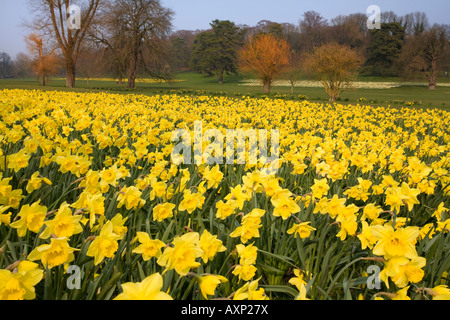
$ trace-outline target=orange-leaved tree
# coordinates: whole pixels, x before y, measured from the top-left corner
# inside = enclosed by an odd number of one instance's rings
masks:
[[[46,81],[48,76],[54,74],[58,71],[59,65],[58,57],[54,53],[53,51],[49,51],[44,48],[43,38],[33,33],[25,38],[28,50],[32,56],[31,66],[32,70],[35,74],[39,76],[42,86],[46,86]]]
[[[264,88],[264,93],[269,93],[273,82],[276,77],[282,73],[284,68],[289,64],[289,56],[291,49],[287,41],[276,37],[270,34],[261,34],[250,38],[240,52],[240,60],[241,68],[254,74],[263,82]]]
[[[356,51],[346,46],[335,43],[328,43],[316,48],[310,53],[306,54],[304,65],[309,74],[315,76],[322,83],[331,102],[335,102],[340,96],[343,90],[348,87],[350,83],[355,77],[360,66],[361,66],[362,60]]]

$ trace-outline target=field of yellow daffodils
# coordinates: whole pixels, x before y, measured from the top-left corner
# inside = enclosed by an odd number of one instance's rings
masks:
[[[358,105],[322,104],[269,99],[168,95],[152,96],[4,90],[0,95],[0,299],[72,300],[149,299],[199,300],[204,299],[257,300],[316,300],[371,299],[402,300],[407,299],[438,300],[450,298],[450,214],[450,113],[435,109],[389,108]],[[172,133],[179,129],[189,130],[194,138],[194,124],[201,120],[202,130],[215,129],[225,132],[232,129],[279,130],[279,169],[272,175],[263,170],[264,162],[239,164],[174,163]],[[203,139],[202,147],[207,148],[209,143]]]

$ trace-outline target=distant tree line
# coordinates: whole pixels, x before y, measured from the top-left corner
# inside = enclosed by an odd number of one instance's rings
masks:
[[[298,24],[284,23],[262,20],[254,26],[238,25],[230,21],[212,20],[209,30],[172,30],[173,11],[164,7],[159,0],[80,0],[82,11],[81,29],[69,30],[63,21],[69,17],[67,10],[72,1],[62,0],[30,0],[39,15],[36,20],[29,23],[30,34],[27,38],[28,52],[19,54],[14,59],[5,53],[0,53],[0,78],[38,76],[44,86],[47,76],[57,74],[65,76],[67,87],[75,87],[75,76],[87,79],[97,77],[115,77],[120,84],[126,80],[128,87],[133,88],[138,77],[151,77],[169,80],[175,72],[194,70],[217,78],[218,83],[223,83],[225,74],[247,71],[259,74],[267,92],[273,79],[281,76],[290,81],[293,89],[296,81],[301,74],[311,74],[311,54],[324,54],[331,51],[317,51],[325,45],[344,47],[352,52],[357,63],[351,65],[352,74],[357,73],[384,77],[399,76],[410,79],[428,79],[430,89],[436,88],[438,76],[447,76],[450,68],[450,25],[430,25],[426,13],[418,12],[400,16],[392,12],[382,12],[381,30],[369,30],[367,26],[367,15],[360,13],[338,16],[329,21],[318,12],[312,11],[305,12],[300,18]],[[278,62],[265,55],[266,62],[282,66],[269,78],[248,61],[250,47],[254,49],[252,62],[260,58],[254,41],[266,34],[286,44],[283,55],[278,55]],[[333,61],[338,65],[345,62]]]

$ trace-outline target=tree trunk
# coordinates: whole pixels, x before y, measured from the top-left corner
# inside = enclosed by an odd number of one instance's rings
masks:
[[[333,82],[329,83],[325,82],[327,81],[323,81],[321,82],[325,84],[325,90],[329,96],[329,102],[336,102],[338,99],[340,95],[339,85]]]
[[[224,76],[224,75],[223,71],[220,71],[218,72],[219,84],[223,84]]]
[[[46,86],[46,80],[45,75],[42,75],[41,78],[41,86]]]
[[[136,76],[135,72],[130,72],[128,79],[128,88],[131,89],[135,88],[135,84]]]
[[[128,88],[131,89],[135,88],[136,73],[137,67],[137,62],[139,51],[137,51],[139,50],[135,51],[131,59],[128,71]]]
[[[431,72],[428,77],[429,83],[429,90],[435,90],[437,86],[436,72],[436,62],[434,59],[431,63]]]
[[[75,88],[75,74],[76,72],[75,67],[75,63],[71,62],[67,62],[69,63],[66,63],[66,87],[69,88]]]
[[[123,84],[123,77],[121,73],[118,77],[118,84],[121,85]]]
[[[329,98],[329,102],[336,102],[339,96],[336,92],[332,91],[330,91],[328,92]]]
[[[271,82],[269,81],[265,81],[264,83],[264,87],[263,89],[265,94],[266,94],[270,93],[271,87]]]
[[[435,90],[437,86],[436,74],[433,71],[431,75],[429,78],[429,90]]]

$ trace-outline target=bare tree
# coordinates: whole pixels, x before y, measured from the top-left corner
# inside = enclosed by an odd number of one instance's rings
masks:
[[[153,76],[161,78],[167,75],[167,64],[161,61],[162,51],[168,49],[161,41],[167,37],[171,28],[171,20],[173,15],[173,11],[162,6],[159,0],[115,0],[106,5],[101,15],[101,22],[93,32],[92,37],[98,42],[106,46],[110,53],[113,63],[116,64],[120,74],[125,68],[128,76],[128,88],[135,88],[136,76],[140,66]],[[144,58],[151,57],[150,61]]]
[[[21,52],[16,55],[16,57],[13,62],[13,76],[17,78],[24,78],[31,75],[31,60],[29,56],[24,53]]]
[[[97,77],[101,77],[105,72],[105,64],[102,60],[103,56],[103,49],[95,47],[92,43],[87,42],[85,46],[81,52],[77,64],[77,75],[82,76],[86,81],[86,83],[89,87],[89,82],[91,78]]]
[[[1,79],[9,77],[11,77],[12,65],[12,60],[10,56],[8,54],[4,52],[0,52],[0,77]]]
[[[433,28],[417,35],[412,36],[407,42],[402,58],[406,65],[407,71],[414,72],[419,72],[426,76],[429,82],[429,90],[435,90],[437,86],[437,79],[438,65],[447,55],[449,48],[449,42],[446,29],[440,26],[434,26]]]
[[[303,14],[303,18],[299,21],[299,25],[301,34],[301,46],[305,51],[310,52],[314,48],[323,44],[326,43],[327,36],[326,31],[328,25],[328,21],[319,13],[315,11],[308,11]]]
[[[364,26],[361,25],[360,21],[360,17],[354,14],[349,16],[339,16],[331,21],[332,25],[328,27],[327,32],[330,39],[339,44],[343,45],[347,45],[354,49],[358,50],[361,55],[365,52],[368,42],[368,37],[366,36],[367,26],[367,18],[365,15]]]
[[[429,28],[429,24],[428,19],[426,13],[422,12],[416,12],[405,15],[402,20],[405,30],[408,35],[419,35],[423,32]]]
[[[286,69],[285,75],[289,82],[291,86],[291,96],[292,94],[293,96],[296,83],[299,81],[301,76],[303,72],[302,65],[302,58],[300,54],[298,52],[292,51],[289,56],[289,63]]]
[[[304,62],[305,68],[307,72],[314,76],[320,81],[321,81],[329,97],[331,102],[337,101],[343,90],[349,86],[350,82],[354,79],[362,61],[361,57],[359,57],[357,51],[345,46],[334,43],[330,43],[319,47],[315,48],[313,52],[306,54]]]
[[[397,14],[392,11],[384,11],[382,12],[381,13],[381,23],[387,24],[388,23],[399,23],[401,19]]]
[[[361,34],[365,35],[366,36],[369,30],[367,26],[367,15],[362,13],[355,13],[348,15],[349,16],[340,15],[336,17],[331,20],[331,24],[332,26],[336,26],[348,24],[355,25],[357,26]]]
[[[282,24],[283,28],[283,35],[286,40],[290,45],[292,49],[292,50],[297,51],[301,50],[300,30],[299,26],[294,24],[288,23],[284,23]]]
[[[276,77],[280,75],[289,63],[289,56],[291,49],[286,40],[278,38],[270,34],[260,34],[260,35],[250,38],[240,52],[241,68],[255,74],[263,83],[263,87],[264,93],[270,93],[271,86]]]
[[[44,46],[44,42],[43,38],[36,35],[32,33],[24,39],[26,40],[27,48],[32,57],[31,66],[34,73],[39,76],[40,80],[42,86],[45,86],[48,76],[57,73],[59,63],[58,58],[54,53],[54,50],[49,50]]]
[[[80,29],[71,29],[72,26],[68,25],[67,21],[73,16],[70,10],[75,1],[69,0],[30,0],[34,10],[37,14],[36,20],[27,25],[37,31],[56,40],[64,58],[64,62],[66,73],[66,86],[70,88],[75,88],[76,65],[78,57],[80,53],[84,39],[92,23],[94,17],[102,1],[103,0],[92,0],[76,1],[81,10],[80,15]]]

